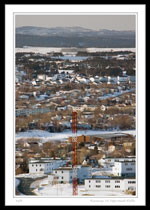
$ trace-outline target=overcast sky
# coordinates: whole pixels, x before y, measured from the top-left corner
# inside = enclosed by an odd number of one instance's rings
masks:
[[[135,30],[135,16],[133,15],[16,15],[15,24],[16,27],[25,26],[30,26],[51,27],[69,27],[78,26],[91,29],[97,30],[101,29],[120,30]]]

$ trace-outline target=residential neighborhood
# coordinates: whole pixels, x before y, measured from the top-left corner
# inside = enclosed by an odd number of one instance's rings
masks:
[[[78,193],[80,196],[89,195],[99,195],[96,193],[107,192],[121,193],[122,196],[129,195],[136,195],[136,81],[135,58],[135,52],[131,50],[121,51],[123,50],[99,51],[92,52],[86,48],[62,48],[58,51],[52,50],[48,52],[40,53],[33,52],[31,47],[31,52],[25,52],[25,50],[16,51],[16,71],[15,75],[16,93],[16,101],[15,108],[16,122],[15,126],[16,134],[15,150],[16,168],[15,172],[18,185],[16,185],[16,194],[43,195],[46,193],[51,196],[59,195],[64,196],[66,191],[70,196],[74,177],[73,156],[72,143],[74,139],[72,132],[73,121],[72,120],[72,112],[77,111],[77,139],[76,156],[77,160],[76,173],[78,188]]]

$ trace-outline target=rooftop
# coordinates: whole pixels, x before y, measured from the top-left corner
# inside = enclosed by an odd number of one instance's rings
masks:
[[[60,171],[65,170],[72,170],[74,168],[70,167],[63,167],[59,168],[53,170],[55,171],[59,171],[62,170]]]
[[[95,177],[86,179],[84,180],[106,180],[104,179],[115,180],[113,179],[118,180],[123,180],[128,179],[126,180],[131,179],[135,179],[135,177],[121,177],[115,176],[117,177],[107,177],[97,178],[93,178]]]
[[[62,160],[63,159],[55,158],[57,159],[45,158],[38,158],[34,159],[30,159],[29,162],[30,163],[34,164],[35,162],[35,164],[40,163],[49,163]]]

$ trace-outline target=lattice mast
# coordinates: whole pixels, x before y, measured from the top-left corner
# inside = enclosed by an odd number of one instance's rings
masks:
[[[77,175],[77,112],[72,112],[72,135],[73,133],[72,138],[72,159],[73,175],[73,195],[75,195],[73,196],[78,195],[78,190]]]

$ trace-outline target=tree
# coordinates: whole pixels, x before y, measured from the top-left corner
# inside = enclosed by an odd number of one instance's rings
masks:
[[[110,123],[112,127],[119,127],[121,129],[130,129],[132,124],[132,120],[130,116],[126,115],[122,115],[118,116],[114,117],[114,118]]]

